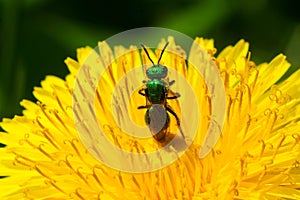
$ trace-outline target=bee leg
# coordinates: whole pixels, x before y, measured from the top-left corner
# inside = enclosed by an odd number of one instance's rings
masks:
[[[180,97],[181,95],[179,93],[175,93],[175,96],[167,97],[167,99],[176,99]]]
[[[137,109],[145,109],[149,108],[149,106],[138,106]]]
[[[180,125],[180,121],[177,115],[173,110],[171,107],[172,106],[166,105],[166,110],[169,112],[176,118],[177,124],[179,128],[181,134],[184,139],[185,139],[185,137],[182,130]]]
[[[167,89],[166,93],[169,94],[172,93],[170,94],[174,95],[169,97],[167,94],[167,97],[165,98],[170,99],[176,99],[180,97],[181,95],[177,92],[173,92],[172,90],[168,89]]]
[[[170,86],[174,84],[175,82],[175,80],[173,80],[168,83],[169,85]]]
[[[147,96],[145,95],[147,94],[142,92],[145,91],[145,88],[141,89],[137,92],[141,95],[144,96]]]

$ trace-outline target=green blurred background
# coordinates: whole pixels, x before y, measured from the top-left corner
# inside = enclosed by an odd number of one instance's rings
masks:
[[[130,0],[85,1],[33,0],[0,0],[0,64],[0,120],[4,117],[12,117],[16,114],[20,115],[22,110],[18,103],[25,98],[35,101],[32,95],[33,87],[39,85],[47,74],[56,75],[63,78],[68,72],[63,60],[68,56],[76,58],[76,48],[88,45],[95,46],[99,40],[103,40],[112,35],[133,28],[147,26],[155,26],[169,28],[182,32],[192,37],[199,36],[215,39],[215,45],[219,50],[230,44],[235,44],[241,37],[250,42],[253,60],[258,63],[264,61],[269,61],[280,52],[286,54],[293,67],[290,73],[300,67],[300,13],[298,9],[297,1],[259,0],[236,1],[230,0]]]

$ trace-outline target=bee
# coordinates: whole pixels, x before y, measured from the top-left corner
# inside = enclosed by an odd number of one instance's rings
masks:
[[[142,49],[144,50],[149,59],[153,65],[146,70],[146,75],[148,79],[143,81],[145,87],[139,90],[138,93],[143,96],[145,96],[147,104],[142,106],[138,106],[137,109],[147,109],[145,116],[145,121],[151,132],[155,140],[159,142],[163,142],[168,132],[170,124],[170,117],[169,113],[173,115],[175,118],[181,134],[184,139],[185,137],[182,130],[180,126],[180,119],[170,105],[169,105],[167,100],[173,100],[179,98],[180,94],[172,91],[169,87],[175,83],[175,79],[169,82],[165,81],[168,75],[168,68],[160,63],[163,54],[169,43],[167,42],[164,47],[162,51],[158,60],[157,64],[154,63],[149,54],[145,46],[141,44]],[[174,95],[169,97],[169,94]]]

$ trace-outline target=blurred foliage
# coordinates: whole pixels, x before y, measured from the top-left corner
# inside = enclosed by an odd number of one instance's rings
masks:
[[[0,118],[11,117],[16,114],[21,114],[21,108],[18,102],[24,98],[35,101],[32,95],[33,87],[40,85],[40,81],[48,74],[56,75],[62,78],[68,73],[63,61],[68,56],[76,58],[76,48],[88,45],[95,46],[99,40],[104,40],[111,35],[133,28],[147,26],[155,26],[169,28],[182,32],[192,37],[201,36],[215,39],[218,50],[243,38],[250,42],[253,60],[257,62],[270,61],[276,54],[284,52],[293,66],[289,73],[300,67],[300,15],[296,1],[262,0],[242,1],[226,0],[142,0],[127,0],[88,1],[30,0],[0,0],[0,42],[1,46],[0,59]]]

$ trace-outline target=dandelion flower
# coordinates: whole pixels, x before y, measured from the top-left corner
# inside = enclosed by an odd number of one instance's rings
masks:
[[[217,55],[213,40],[198,38],[194,41],[200,44],[206,49],[220,72],[226,92],[226,118],[220,139],[209,154],[203,158],[199,158],[199,153],[210,119],[210,96],[204,81],[196,76],[192,69],[187,67],[184,59],[170,53],[165,52],[162,62],[172,67],[188,80],[196,94],[201,113],[197,134],[192,144],[178,160],[168,166],[156,171],[144,173],[131,173],[119,171],[103,165],[86,149],[76,130],[72,108],[72,94],[77,73],[88,55],[94,50],[89,47],[77,49],[77,61],[70,58],[64,60],[70,72],[65,80],[49,75],[41,83],[41,87],[36,87],[33,93],[38,101],[35,103],[24,99],[21,104],[25,109],[22,116],[16,116],[12,119],[4,119],[0,126],[6,131],[0,134],[0,142],[6,146],[0,149],[0,175],[5,177],[0,180],[0,199],[7,199],[138,199],[191,199],[196,200],[227,199],[300,199],[299,155],[300,151],[300,113],[299,70],[282,82],[277,82],[288,69],[290,65],[282,53],[268,63],[256,64],[250,60],[249,44],[242,39],[233,46],[228,46]],[[144,53],[132,46],[132,53],[120,57],[115,60],[99,83],[99,87],[106,90],[96,91],[95,106],[99,123],[105,130],[112,143],[131,152],[142,152],[153,151],[160,147],[158,142],[152,138],[136,141],[116,127],[111,115],[107,114],[108,100],[118,80],[136,64],[148,63]],[[145,125],[144,118],[145,110],[136,110],[137,106],[145,104],[145,99],[133,93],[130,103],[130,116],[138,124]],[[124,51],[124,47],[118,46],[112,51],[108,45],[104,45],[99,58],[109,58],[113,60],[114,55]],[[177,101],[169,101],[176,112],[180,114],[180,107]],[[171,119],[170,132],[176,132],[177,127],[175,121]],[[178,48],[172,38],[168,38],[171,48]],[[162,51],[150,52],[152,58],[158,56]],[[158,45],[163,46],[163,42]]]

